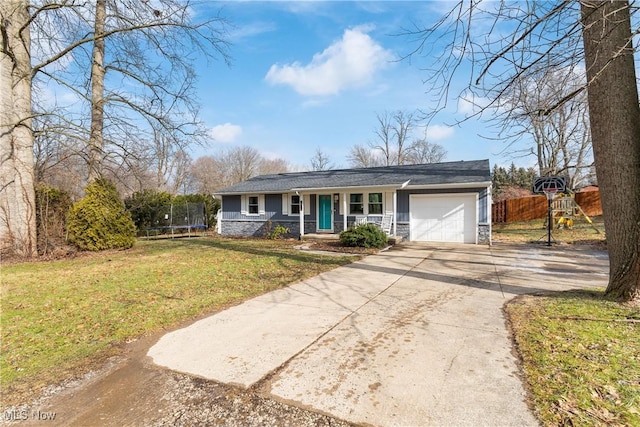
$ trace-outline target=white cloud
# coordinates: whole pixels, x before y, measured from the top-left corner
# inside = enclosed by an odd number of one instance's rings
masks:
[[[479,113],[482,109],[489,105],[491,102],[489,98],[476,96],[472,94],[465,94],[459,98],[458,103],[458,112],[467,115],[471,115]]]
[[[455,131],[453,127],[448,126],[444,125],[431,125],[426,128],[425,134],[427,141],[438,141],[449,138],[453,135]]]
[[[218,142],[227,143],[234,142],[242,133],[242,126],[234,125],[230,123],[226,123],[224,124],[215,126],[210,129],[208,133],[211,138]]]
[[[238,27],[234,27],[229,33],[229,37],[234,43],[238,43],[243,40],[262,35],[272,32],[276,30],[276,26],[272,23],[262,22],[257,22],[249,24]]]
[[[315,54],[309,64],[303,65],[298,62],[285,65],[272,65],[264,79],[271,84],[284,84],[292,86],[297,92],[303,95],[317,96],[334,95],[347,88],[361,86],[371,82],[375,72],[387,66],[393,57],[392,53],[374,41],[367,33],[371,28],[362,26],[345,30],[343,37],[320,53]]]

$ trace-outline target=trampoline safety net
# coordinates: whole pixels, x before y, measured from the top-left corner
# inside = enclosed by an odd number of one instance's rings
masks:
[[[158,206],[152,214],[150,225],[146,231],[148,237],[150,232],[155,232],[155,234],[181,232],[181,233],[195,231],[199,230],[203,231],[207,229],[205,207],[204,203],[186,203],[184,204],[174,204]]]

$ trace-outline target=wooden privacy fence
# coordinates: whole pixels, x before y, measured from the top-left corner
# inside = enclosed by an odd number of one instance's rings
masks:
[[[545,195],[535,195],[520,198],[505,200],[493,203],[492,208],[492,221],[495,223],[501,223],[523,221],[545,218],[547,214],[547,200]],[[575,194],[575,201],[588,216],[595,216],[602,215],[602,211],[599,190],[579,192]]]

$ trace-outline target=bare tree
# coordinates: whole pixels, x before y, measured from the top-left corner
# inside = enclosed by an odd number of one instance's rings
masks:
[[[259,165],[258,172],[259,175],[276,174],[290,172],[291,168],[290,164],[284,159],[277,158],[275,159],[262,159]]]
[[[347,158],[351,166],[354,167],[364,168],[380,166],[384,165],[385,163],[384,159],[375,151],[369,147],[367,147],[360,145],[354,145],[351,149],[349,154]]]
[[[204,133],[197,119],[198,110],[193,91],[195,75],[191,64],[196,55],[213,58],[217,55],[227,59],[225,41],[222,37],[225,23],[220,17],[196,23],[190,1],[163,0],[156,2],[94,0],[87,2],[65,2],[30,6],[30,28],[38,35],[32,71],[37,88],[47,86],[57,91],[65,90],[77,99],[73,102],[53,108],[45,102],[36,102],[34,108],[37,114],[55,114],[66,119],[67,125],[87,147],[83,156],[87,162],[90,179],[100,175],[103,168],[112,164],[119,168],[119,157],[130,157],[141,153],[137,141],[148,139],[149,134],[166,133],[172,142],[187,136],[190,141],[199,141]],[[90,115],[90,120],[78,109],[85,106]]]
[[[257,175],[284,173],[289,172],[291,168],[288,162],[282,159],[264,159],[256,149],[249,147],[239,147],[222,151],[214,156],[206,156],[200,157],[193,161],[190,168],[191,183],[195,191],[202,194],[213,194],[217,190],[233,185]]]
[[[35,249],[35,226],[33,180],[33,139],[32,118],[42,115],[54,116],[67,124],[65,135],[72,135],[85,144],[77,154],[88,164],[88,178],[100,176],[105,165],[120,167],[127,158],[139,154],[135,141],[142,140],[151,127],[173,135],[178,134],[192,136],[196,141],[200,130],[193,93],[195,75],[191,63],[197,57],[213,58],[220,56],[227,59],[224,35],[225,24],[221,17],[195,23],[191,1],[165,0],[154,2],[131,0],[99,0],[83,2],[68,1],[31,3],[25,0],[5,0],[0,4],[0,32],[2,36],[0,71],[3,98],[0,122],[2,171],[0,175],[0,208],[4,211],[0,231],[0,240],[10,245],[14,251],[30,255]],[[55,107],[32,96],[32,90],[46,86],[53,92],[68,91],[76,100]],[[109,82],[117,82],[115,87],[109,87]],[[48,123],[44,119],[34,125]],[[87,111],[91,117],[88,125]]]
[[[3,0],[0,4],[0,33],[2,41],[0,48],[0,238],[0,250],[16,253],[23,256],[32,256],[36,250],[36,209],[34,183],[33,134],[32,130],[31,91],[32,78],[30,59],[30,51],[31,39],[29,27],[29,16],[27,2],[19,0]]]
[[[415,125],[415,121],[413,113],[409,113],[399,110],[393,113],[393,123],[392,128],[395,141],[395,164],[400,165],[405,164],[407,155],[410,135]]]
[[[586,91],[579,91],[564,103],[551,110],[558,100],[584,86],[586,79],[583,71],[572,69],[555,69],[551,67],[540,70],[540,74],[517,79],[512,88],[503,95],[505,111],[501,118],[502,126],[499,138],[517,141],[523,136],[533,136],[533,146],[523,149],[508,150],[513,155],[532,155],[536,158],[540,175],[560,175],[568,177],[568,186],[573,190],[584,182],[590,168],[593,164]]]
[[[190,155],[185,150],[179,150],[175,156],[173,169],[170,182],[171,186],[169,188],[171,194],[189,194],[192,186],[192,182],[190,174],[190,170],[192,162]]]
[[[198,158],[192,163],[190,171],[195,191],[201,194],[212,194],[217,190],[229,186],[225,180],[223,166],[219,160],[212,156],[204,156]]]
[[[539,114],[549,114],[587,88],[591,133],[597,177],[601,192],[610,263],[610,276],[606,295],[628,301],[640,301],[640,161],[640,114],[631,25],[631,8],[628,1],[541,2],[515,3],[482,2],[461,0],[439,21],[429,28],[416,28],[408,32],[418,43],[413,55],[440,62],[427,79],[429,93],[435,93],[437,105],[434,114],[446,107],[449,99],[452,79],[469,63],[472,75],[462,97],[477,107],[476,115],[500,106],[501,95],[509,91],[520,79],[535,75],[545,68],[568,68],[584,59],[586,66],[586,84],[558,99]],[[442,48],[443,33],[450,42],[440,53],[432,50]],[[475,37],[474,30],[482,32]]]
[[[405,164],[411,132],[415,128],[416,121],[413,114],[399,110],[392,113],[386,112],[376,115],[377,121],[377,126],[375,130],[376,140],[369,143],[369,147],[382,157],[385,166]]]
[[[444,161],[447,156],[447,152],[445,148],[438,144],[429,142],[425,139],[415,140],[409,147],[405,159],[405,164],[419,164],[436,163]]]
[[[320,171],[332,169],[334,166],[328,155],[319,148],[317,148],[315,154],[310,160],[312,170],[316,171]]]

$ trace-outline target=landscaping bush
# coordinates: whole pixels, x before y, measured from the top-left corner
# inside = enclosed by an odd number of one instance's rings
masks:
[[[273,240],[281,239],[285,237],[290,233],[289,229],[279,224],[272,228],[271,229],[271,225],[270,220],[267,224],[267,228],[266,235],[267,238]]]
[[[67,218],[68,237],[70,242],[82,250],[99,251],[109,249],[126,249],[132,247],[135,241],[135,226],[129,213],[120,199],[115,186],[106,179],[98,179],[86,187],[86,196],[72,206]]]
[[[376,248],[383,248],[387,243],[387,237],[384,231],[380,227],[375,224],[361,224],[356,227],[352,227],[340,233],[340,241],[345,246],[353,247]]]

